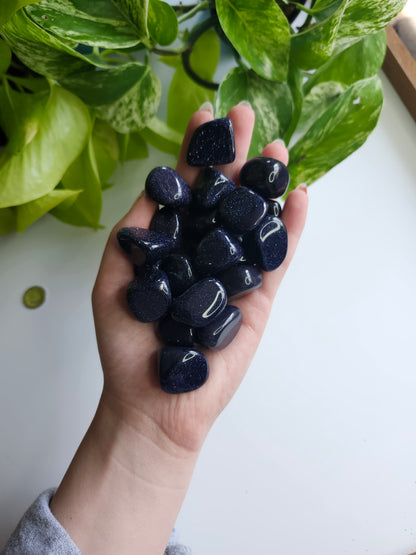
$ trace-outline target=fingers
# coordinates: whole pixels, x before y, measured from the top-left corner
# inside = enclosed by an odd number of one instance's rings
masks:
[[[274,158],[282,162],[287,166],[289,159],[289,154],[287,149],[282,142],[274,142],[267,145],[262,152],[262,156]]]

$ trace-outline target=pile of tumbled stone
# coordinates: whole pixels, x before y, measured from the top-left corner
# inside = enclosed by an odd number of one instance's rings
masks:
[[[219,350],[229,345],[238,332],[242,323],[241,309],[227,302],[249,293],[262,285],[262,271],[272,271],[283,262],[287,251],[287,231],[280,217],[281,206],[275,199],[286,192],[290,180],[286,166],[276,159],[264,157],[253,158],[244,165],[239,176],[240,187],[236,187],[231,179],[212,167],[234,162],[235,156],[234,136],[231,119],[221,118],[204,124],[197,128],[191,139],[187,155],[187,164],[203,168],[193,191],[179,174],[171,168],[163,166],[153,169],[147,177],[145,187],[148,196],[162,206],[155,214],[148,229],[133,227],[120,229],[118,233],[119,244],[134,264],[135,278],[127,287],[127,302],[132,313],[140,322],[157,322],[156,333],[165,346],[161,349],[159,359],[159,378],[162,389],[169,393],[184,393],[201,387],[208,378],[209,368],[205,355],[194,347],[194,343],[209,349]]]

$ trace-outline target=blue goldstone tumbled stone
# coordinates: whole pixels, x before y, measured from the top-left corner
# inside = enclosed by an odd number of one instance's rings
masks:
[[[239,177],[240,185],[250,188],[266,199],[270,199],[279,197],[285,194],[289,184],[289,173],[287,167],[280,161],[274,158],[262,157],[256,157],[246,162],[242,168]]]
[[[217,170],[210,167],[208,167],[203,170],[198,179],[194,189],[193,194],[197,204],[205,208],[213,208],[224,196],[233,191],[235,187],[233,181]]]
[[[209,374],[209,368],[208,363],[204,355],[200,352],[193,349],[181,347],[165,347],[161,349],[159,359],[159,375],[161,388],[168,393],[176,394],[189,392],[199,388],[206,382]]]
[[[279,202],[275,200],[268,200],[267,203],[268,205],[267,214],[273,216],[280,217],[282,210],[282,208]]]
[[[161,263],[160,267],[167,275],[170,285],[171,291],[173,296],[178,296],[191,287],[196,280],[189,258],[186,255],[174,253],[165,257]]]
[[[197,271],[204,275],[214,275],[223,270],[230,267],[238,262],[243,253],[242,244],[223,229],[218,227],[209,232],[200,242],[196,250],[196,254],[194,260],[194,264]]]
[[[287,252],[288,240],[286,227],[282,220],[274,216],[266,216],[256,228],[244,236],[244,250],[250,260],[258,264],[264,271],[271,271],[277,268],[285,259]]]
[[[263,282],[263,275],[260,269],[247,264],[239,264],[228,269],[218,274],[218,278],[224,286],[228,298],[238,298],[243,296],[260,287]]]
[[[156,212],[153,217],[150,224],[149,229],[166,235],[173,239],[178,246],[181,239],[182,226],[181,221],[181,217],[178,210],[167,206],[165,206]]]
[[[195,131],[190,141],[187,154],[187,163],[192,166],[209,166],[225,164],[233,162],[235,158],[235,154],[234,133],[232,123],[229,118],[221,118],[210,121],[199,126]]]
[[[129,283],[126,294],[128,306],[135,317],[142,322],[153,322],[164,316],[167,312],[171,302],[171,294],[168,280],[165,273],[155,268],[146,272],[142,277],[138,277]]]
[[[251,190],[244,187],[239,187],[233,191],[220,201],[218,209],[219,217],[224,226],[231,231],[239,234],[248,232],[256,227],[265,215],[267,210],[267,203],[262,197]]]
[[[199,239],[209,231],[217,226],[217,210],[214,208],[207,210],[194,206],[192,210],[190,210],[185,224],[186,236],[188,240],[191,237]]]
[[[160,166],[153,169],[147,176],[145,184],[145,189],[148,196],[153,200],[158,203],[166,206],[177,207],[187,206],[191,201],[192,196],[190,187],[180,174],[171,168],[164,166]]]
[[[186,325],[176,321],[177,320],[172,319],[170,315],[168,315],[158,323],[157,332],[160,339],[164,344],[170,345],[188,347],[192,347],[194,342],[194,332],[192,327]]]
[[[206,278],[197,282],[181,295],[173,300],[171,307],[171,316],[176,320],[192,327],[201,327],[209,324],[214,318],[220,314],[225,307],[227,302],[227,296],[223,286],[216,278]]]
[[[166,235],[155,231],[136,227],[121,228],[117,234],[118,241],[121,247],[129,257],[133,264],[141,267],[143,264],[152,265],[159,260],[174,250],[176,245],[174,240]]]
[[[221,314],[207,326],[196,329],[196,342],[203,346],[215,350],[219,350],[228,346],[238,333],[242,323],[242,313],[240,309],[228,304]]]

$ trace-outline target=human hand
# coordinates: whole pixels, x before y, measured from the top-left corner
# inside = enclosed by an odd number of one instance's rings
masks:
[[[168,394],[161,390],[157,374],[157,358],[161,345],[151,324],[138,322],[128,309],[125,292],[128,284],[133,278],[133,266],[118,245],[116,235],[119,228],[134,226],[147,228],[158,205],[142,193],[125,217],[113,229],[105,250],[93,293],[93,307],[98,343],[104,374],[104,399],[122,419],[127,419],[132,427],[148,429],[156,443],[162,437],[164,449],[167,441],[176,448],[197,452],[213,422],[230,400],[244,376],[260,342],[272,305],[275,294],[295,251],[306,218],[307,198],[304,189],[297,189],[288,196],[282,215],[288,231],[288,254],[283,264],[274,272],[265,272],[262,287],[233,302],[243,312],[243,324],[234,341],[222,351],[205,351],[210,369],[210,377],[202,388],[188,393],[176,395]],[[239,171],[247,158],[254,122],[254,111],[247,106],[239,105],[231,109],[229,114],[234,126],[236,150],[235,162],[219,168],[225,175],[231,177],[237,184]],[[177,170],[192,187],[201,169],[188,166],[186,162],[186,152],[191,135],[198,126],[213,118],[212,112],[203,110],[195,113],[189,122],[178,163]],[[272,143],[265,147],[262,155],[277,158],[287,164],[288,152],[282,144]]]

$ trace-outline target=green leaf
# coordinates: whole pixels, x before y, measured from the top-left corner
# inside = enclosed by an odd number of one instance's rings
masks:
[[[289,169],[291,176],[291,190],[302,182],[310,184],[323,175],[362,145],[376,125],[381,111],[383,98],[381,82],[377,75],[350,86],[327,110],[316,119],[306,132],[290,150],[290,158]]]
[[[321,83],[314,87],[310,93],[305,96],[301,114],[296,130],[298,132],[306,130],[321,114],[325,112],[334,101],[338,99],[340,95],[344,92],[347,87],[340,83],[335,81],[330,81]]]
[[[0,210],[0,235],[6,234],[12,232],[16,230],[16,208],[4,208]]]
[[[74,201],[81,191],[82,190],[72,191],[61,189],[54,189],[53,191],[37,199],[21,205],[17,207],[17,231],[22,232],[30,225],[54,208],[69,198],[73,198]]]
[[[406,4],[407,0],[385,0],[381,1],[367,0],[350,0],[343,15],[343,21],[338,33],[338,42],[348,43],[352,37],[360,37],[368,34],[375,33],[385,28],[389,23],[403,8]]]
[[[101,227],[99,223],[102,205],[102,190],[99,175],[95,158],[92,139],[90,139],[80,156],[74,161],[65,174],[62,179],[62,184],[63,188],[71,191],[83,189],[74,203],[68,208],[61,205],[51,211],[51,214],[66,223],[77,226],[84,227],[91,227],[94,229]]]
[[[99,173],[100,182],[104,185],[106,185],[114,172],[117,166],[120,156],[120,151],[116,132],[113,129],[108,123],[97,118],[94,123],[92,135],[92,146]]]
[[[121,12],[136,28],[138,36],[142,41],[146,42],[146,40],[149,36],[147,24],[149,0],[112,0],[115,5]]]
[[[343,0],[333,14],[325,20],[310,27],[304,31],[293,36],[291,42],[291,57],[293,62],[299,67],[303,69],[313,69],[318,67],[330,57],[334,48],[338,31],[340,27],[345,10],[351,0]]]
[[[378,33],[366,36],[351,46],[331,56],[329,60],[319,68],[313,74],[305,84],[305,95],[316,85],[328,81],[337,81],[346,85],[350,85],[357,81],[373,76],[380,70],[385,56],[386,48],[386,35],[384,29]]]
[[[156,117],[155,116],[139,134],[150,144],[157,149],[161,151],[178,157],[183,139],[183,135],[167,125],[161,120]]]
[[[149,0],[148,19],[148,29],[151,37],[154,42],[163,46],[169,45],[176,39],[178,32],[178,21],[174,9],[168,4],[160,0]]]
[[[71,40],[84,45],[97,46],[108,48],[124,48],[136,45],[139,41],[136,29],[120,12],[110,0],[45,0],[26,8],[26,12],[37,25],[46,31],[67,40]]]
[[[265,79],[285,81],[287,77],[290,46],[290,29],[288,21],[279,7],[273,0],[216,0],[216,9],[221,26],[228,38],[240,55],[248,61],[254,71]]]
[[[283,137],[290,124],[293,108],[290,90],[286,83],[277,83],[262,79],[253,71],[239,67],[231,70],[224,79],[221,84],[218,92],[216,104],[216,114],[220,117],[225,116],[231,107],[243,100],[249,101],[255,111],[256,119],[250,148],[249,156],[258,156],[262,151],[265,145],[279,137]]]
[[[38,2],[40,0],[1,0],[0,7],[0,25],[5,24],[13,15],[16,12],[25,6]]]
[[[124,162],[128,160],[140,159],[148,157],[148,147],[146,142],[144,138],[138,133],[131,133],[129,134],[118,134],[118,140],[120,151],[120,161]]]
[[[288,83],[293,101],[293,111],[291,121],[289,126],[285,133],[284,138],[286,144],[289,144],[291,138],[297,126],[301,114],[303,103],[303,73],[294,63],[290,63],[289,68]]]
[[[11,51],[8,45],[0,38],[0,77],[7,72],[8,69],[11,61]]]
[[[87,63],[88,59],[76,52],[72,48],[45,31],[35,24],[26,14],[23,9],[14,15],[6,25],[0,27],[1,34],[18,58],[31,69],[36,72],[47,77],[58,80],[66,75],[84,70],[89,67]]]
[[[212,90],[203,87],[190,78],[181,64],[175,72],[171,82],[168,94],[167,117],[167,122],[170,127],[181,133],[184,133],[191,115],[206,101],[213,102],[215,94]],[[199,38],[194,45],[190,58],[190,62],[191,66],[201,78],[207,81],[211,81],[214,75],[219,59],[220,51],[220,45],[217,33],[211,28]]]
[[[5,207],[19,205],[43,196],[54,189],[71,163],[78,157],[84,146],[90,131],[90,120],[88,110],[78,98],[69,92],[58,87],[53,87],[49,94],[42,92],[33,95],[7,91],[5,87],[0,87],[0,121],[8,124],[3,127],[10,140],[0,160],[0,207]]]

